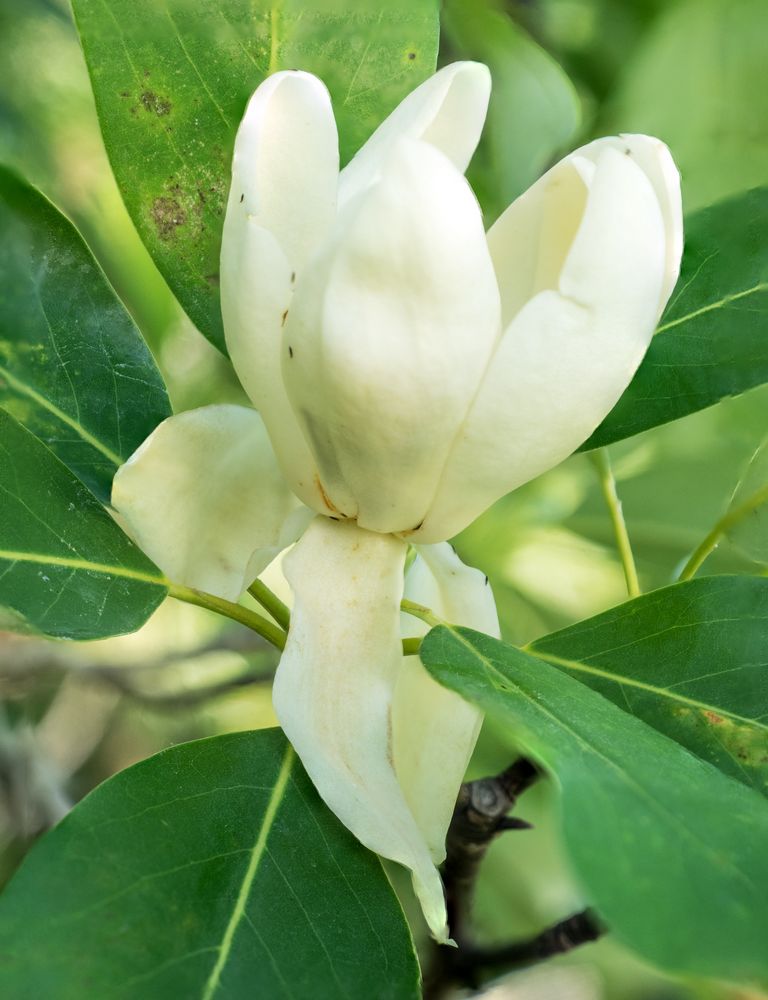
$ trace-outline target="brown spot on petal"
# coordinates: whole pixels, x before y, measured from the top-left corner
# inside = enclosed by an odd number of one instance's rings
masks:
[[[323,502],[328,509],[343,518],[345,515],[332,503],[327,494],[318,475],[316,473],[314,480]]]

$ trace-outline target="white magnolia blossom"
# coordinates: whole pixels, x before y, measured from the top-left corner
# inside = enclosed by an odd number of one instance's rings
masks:
[[[274,702],[278,717],[324,800],[366,846],[409,867],[431,931],[441,941],[448,939],[438,870],[451,811],[479,727],[479,712],[431,680],[416,657],[401,657],[399,607],[404,591],[450,621],[498,635],[495,606],[482,575],[462,565],[446,542],[498,498],[565,459],[590,434],[615,404],[641,360],[678,275],[682,244],[679,178],[667,148],[655,138],[627,135],[597,140],[568,155],[511,205],[486,235],[477,203],[463,175],[481,134],[490,90],[489,72],[477,63],[458,63],[444,68],[407,97],[340,173],[336,127],[327,90],[318,79],[304,72],[279,72],[262,83],[250,101],[237,136],[221,259],[222,310],[228,351],[257,412],[234,406],[211,406],[167,419],[116,475],[113,504],[145,551],[172,580],[235,600],[278,550],[299,539],[283,563],[294,596],[291,628],[275,681]],[[418,557],[403,580],[408,543],[416,545]]]

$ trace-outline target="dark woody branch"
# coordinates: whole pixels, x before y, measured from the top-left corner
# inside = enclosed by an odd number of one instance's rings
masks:
[[[491,948],[480,947],[474,944],[471,925],[471,907],[480,866],[492,841],[503,831],[531,828],[527,822],[507,815],[514,806],[518,797],[540,777],[540,773],[529,760],[519,759],[497,776],[466,783],[462,786],[447,837],[446,858],[441,870],[446,892],[449,928],[457,947],[434,946],[425,977],[424,1000],[438,1000],[449,995],[454,987],[478,987],[484,978],[543,960],[594,940],[602,934],[603,930],[590,910],[575,914],[528,940]]]

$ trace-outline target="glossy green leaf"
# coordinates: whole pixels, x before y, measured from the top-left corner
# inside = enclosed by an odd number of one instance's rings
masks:
[[[170,406],[161,377],[139,333],[74,227],[40,193],[0,166],[0,403],[40,439],[103,500],[108,500],[114,471],[170,412]]]
[[[573,136],[580,120],[580,104],[574,86],[558,63],[521,28],[492,0],[447,0],[443,7],[442,26],[450,58],[470,58],[486,63],[492,72],[493,87],[485,133],[470,170],[470,179],[485,209],[487,226],[544,172]]]
[[[526,649],[550,662],[738,780],[768,795],[768,579],[745,576],[704,577],[657,591],[533,642]]]
[[[61,824],[36,845],[0,899],[0,993],[18,1000],[37,998],[118,1000],[187,998],[240,1000],[294,998],[318,1000],[415,1000],[418,995],[418,968],[405,919],[378,859],[360,845],[324,806],[278,729],[220,736],[174,747],[115,776],[92,793]]]
[[[616,936],[650,961],[671,972],[723,978],[737,982],[768,984],[768,952],[764,946],[768,915],[768,801],[727,776],[566,674],[523,651],[471,630],[440,627],[432,631],[422,645],[420,656],[435,679],[477,704],[506,729],[510,745],[531,755],[555,775],[561,790],[562,830],[572,864],[587,894]]]
[[[215,0],[74,0],[73,6],[91,76],[105,142],[125,203],[150,253],[190,318],[211,341],[224,350],[218,294],[219,249],[235,133],[250,94],[267,75],[275,70],[296,68],[314,72],[325,80],[331,92],[340,129],[343,156],[347,159],[386,114],[435,68],[438,25],[438,0],[401,0],[383,5],[367,0],[352,7],[340,0]]]
[[[168,592],[164,580],[153,564],[139,551],[82,483],[36,437],[0,408],[0,607],[6,627],[22,628],[58,637],[89,639],[134,631],[148,618]]]
[[[647,353],[629,388],[581,450],[602,446],[708,407],[726,397],[737,395],[768,380],[768,188],[759,188],[695,213],[686,220],[684,257],[680,278]]]

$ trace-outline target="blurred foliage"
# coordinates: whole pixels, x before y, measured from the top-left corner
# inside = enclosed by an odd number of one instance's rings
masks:
[[[768,3],[757,0],[447,0],[442,60],[467,56],[491,62],[498,90],[486,136],[472,169],[488,220],[567,147],[613,130],[654,132],[670,145],[682,169],[685,205],[689,210],[768,179],[768,71],[765,58]],[[265,678],[274,666],[274,656],[259,643],[243,649],[241,632],[193,608],[167,605],[136,635],[93,644],[37,647],[22,639],[0,641],[0,684],[8,706],[0,721],[0,760],[5,788],[0,818],[1,878],[14,868],[30,840],[104,777],[164,746],[190,738],[274,723]],[[136,235],[120,200],[103,148],[82,56],[65,0],[0,0],[0,158],[36,183],[75,221],[146,336],[168,382],[176,409],[242,397],[228,365],[185,320]],[[524,642],[625,600],[624,580],[595,470],[579,455],[498,503],[457,540],[462,557],[489,572],[508,639]],[[765,483],[765,455],[749,464],[765,438],[768,386],[611,447],[611,457],[644,590],[667,584],[733,500]],[[481,882],[475,916],[485,938],[498,941],[535,932],[584,902],[559,848],[553,788],[543,784],[527,792],[516,812],[537,824],[535,832],[506,834],[492,848]],[[606,941],[528,975],[516,976],[501,997],[594,1000],[748,1000],[723,986],[671,983]],[[705,567],[708,572],[766,572],[765,523],[761,515],[725,536]],[[472,764],[472,776],[497,771],[508,763],[508,751],[487,726]],[[534,90],[539,79],[550,98]]]

